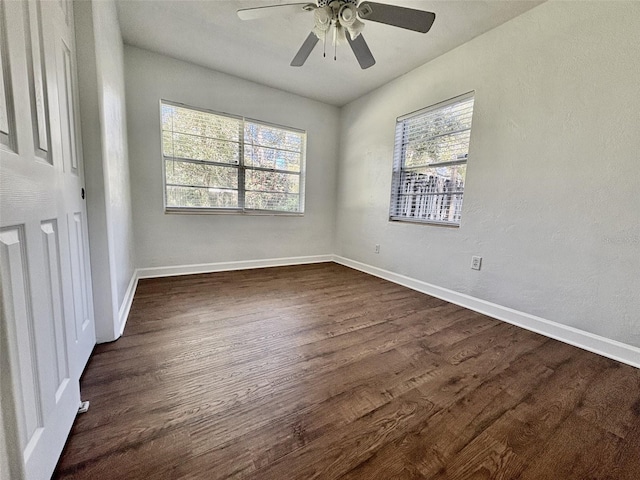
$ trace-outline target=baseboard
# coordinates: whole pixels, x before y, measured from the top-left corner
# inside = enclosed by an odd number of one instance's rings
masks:
[[[392,282],[489,316],[563,342],[635,367],[640,369],[640,348],[636,347],[555,322],[447,289],[376,267],[343,257],[334,255],[332,260],[337,263]]]
[[[333,255],[328,254],[326,255],[304,256],[241,261],[223,262],[202,264],[184,265],[161,267],[141,268],[137,270],[137,278],[151,278],[194,274],[249,269],[296,265],[329,262],[333,261]]]
[[[119,310],[119,331],[116,338],[119,338],[123,334],[130,311],[139,279],[138,270],[136,269],[133,273],[131,278],[122,303]]]

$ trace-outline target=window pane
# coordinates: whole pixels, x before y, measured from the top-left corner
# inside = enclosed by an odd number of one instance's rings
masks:
[[[240,134],[241,120],[236,118],[222,116],[211,113],[163,104],[162,109],[163,130],[202,136],[214,138],[231,142],[239,142],[240,138]]]
[[[299,195],[295,194],[275,193],[253,192],[246,192],[245,201],[247,209],[270,210],[294,212],[299,211]]]
[[[168,131],[162,131],[162,140],[163,144],[162,147],[163,152],[163,156],[174,157],[173,138],[172,132]]]
[[[271,168],[279,170],[284,170],[300,172],[300,164],[301,154],[287,151],[269,148],[252,146],[248,144],[245,147],[245,165],[266,168]]]
[[[425,168],[409,171],[403,171],[400,180],[398,200],[395,215],[410,218],[443,222],[459,222],[461,213],[466,165],[458,165],[454,166]]]
[[[181,133],[173,133],[170,145],[167,141],[165,149],[170,148],[169,145],[173,148],[173,158],[184,158],[222,163],[239,164],[240,150],[239,144],[216,140],[214,139],[183,134]]]
[[[195,208],[199,207],[212,208],[238,208],[238,195],[237,191],[212,188],[179,187],[167,186],[166,197],[166,201],[167,207],[191,207]]]
[[[405,167],[411,167],[431,164],[433,163],[446,162],[458,160],[466,160],[468,155],[468,149],[470,137],[470,130],[468,130],[452,134],[447,134],[439,137],[428,139],[419,139],[407,144],[405,148]],[[425,133],[424,137],[428,137]]]
[[[166,183],[191,186],[206,186],[238,189],[238,169],[234,167],[226,167],[170,160],[166,160],[165,167]]]
[[[265,171],[259,171],[247,169],[245,175],[245,185],[247,190],[269,192],[281,192],[298,193],[300,176],[295,174],[287,174]]]
[[[302,142],[303,134],[290,131],[275,127],[250,122],[246,122],[244,130],[244,140],[247,145],[253,145],[277,148],[297,152],[301,152],[302,148]]]
[[[410,142],[416,139],[416,137],[425,137],[430,138],[448,133],[471,128],[474,99],[469,99],[464,101],[419,114],[404,120],[404,136],[406,142]]]

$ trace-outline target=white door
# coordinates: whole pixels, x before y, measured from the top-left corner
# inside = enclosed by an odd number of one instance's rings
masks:
[[[79,378],[95,342],[85,204],[83,198],[83,173],[77,110],[76,71],[72,3],[65,0],[32,0],[20,2],[1,0],[0,13],[0,155],[0,271],[2,302],[2,320],[6,327],[8,351],[0,351],[0,355],[7,356],[10,367],[9,377],[16,406],[18,438],[8,439],[19,445],[26,479],[49,479],[67,438],[80,402]],[[2,382],[8,378],[3,372]]]

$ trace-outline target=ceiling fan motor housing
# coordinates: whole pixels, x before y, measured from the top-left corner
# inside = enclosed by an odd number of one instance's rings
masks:
[[[339,1],[340,3],[357,5],[357,0],[317,0],[317,2],[318,8],[322,8],[328,6],[332,3],[336,1]]]

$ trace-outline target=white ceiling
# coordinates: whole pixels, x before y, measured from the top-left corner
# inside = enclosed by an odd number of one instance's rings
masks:
[[[368,21],[363,33],[377,63],[367,70],[361,70],[348,45],[338,47],[337,61],[333,61],[332,48],[328,43],[326,59],[322,54],[322,42],[318,43],[303,67],[289,67],[290,62],[313,27],[313,14],[305,12],[298,14],[247,21],[239,20],[236,9],[283,3],[297,3],[305,0],[117,0],[117,7],[124,43],[133,45],[243,78],[338,106],[343,105],[532,8],[543,1],[508,0],[384,0],[380,2],[436,12],[436,21],[428,34],[422,34]]]

